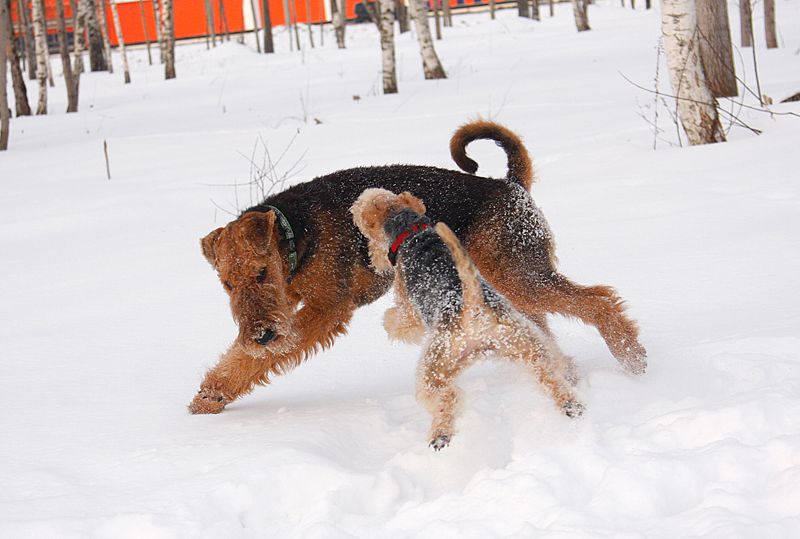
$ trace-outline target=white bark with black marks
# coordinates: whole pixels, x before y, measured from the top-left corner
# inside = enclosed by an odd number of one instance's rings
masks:
[[[588,20],[588,0],[572,0],[573,11],[577,30],[579,32],[591,30]]]
[[[174,21],[174,17],[173,0],[162,0],[161,27],[162,25],[162,49],[164,53],[165,77],[167,80],[176,78],[175,61]]]
[[[5,4],[6,14],[3,19],[5,28],[6,36],[11,36],[8,38],[9,48],[9,55],[8,59],[10,70],[13,90],[15,98],[15,109],[17,117],[31,115],[31,110],[28,102],[27,89],[24,79],[23,69],[21,65],[21,55],[15,38],[13,38],[14,32],[11,16],[11,0],[0,0]],[[20,33],[24,40],[24,32],[20,31]]]
[[[425,79],[442,79],[447,78],[443,67],[435,51],[434,45],[423,0],[410,0],[411,15],[413,20],[419,43],[421,56],[423,63],[423,70]]]
[[[97,14],[100,25],[101,36],[103,41],[108,72],[113,74],[112,48],[110,41],[110,35],[108,30],[107,17],[107,13],[105,7],[105,0],[97,0]]]
[[[64,0],[56,0],[59,52],[62,62],[62,67],[67,93],[67,113],[78,111],[78,89],[75,83],[75,77],[72,68],[67,41]]]
[[[673,93],[676,97],[677,105],[677,115],[685,131],[691,145],[705,144],[725,141],[725,136],[720,123],[715,99],[708,86],[700,57],[699,35],[694,0],[661,0],[661,23],[665,51]]]
[[[380,16],[379,25],[382,56],[383,78],[383,90],[384,94],[392,94],[398,92],[396,72],[395,43],[394,45],[394,23],[395,19],[393,9],[394,0],[380,0]]]
[[[36,57],[36,74],[39,87],[38,100],[36,112],[37,115],[47,114],[47,60],[48,52],[46,40],[46,36],[45,19],[41,2],[33,0],[32,5],[32,16],[34,31],[34,38]]]
[[[6,20],[9,18],[8,7],[5,1],[0,1],[0,151],[7,151],[10,128],[10,122],[8,102],[6,72],[7,52],[6,44],[8,40],[13,39],[13,34],[9,34],[7,27]]]
[[[115,32],[117,36],[118,43],[122,61],[124,74],[124,82],[127,84],[131,82],[128,60],[126,51],[124,38],[118,12],[117,4],[117,0],[110,0],[110,4]]]

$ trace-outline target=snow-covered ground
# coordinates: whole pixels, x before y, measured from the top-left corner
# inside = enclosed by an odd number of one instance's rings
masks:
[[[658,14],[619,8],[615,1],[590,8],[591,32],[576,34],[568,3],[540,23],[518,19],[512,10],[458,16],[438,46],[450,79],[425,82],[413,34],[398,36],[399,95],[380,96],[378,33],[369,25],[348,28],[348,50],[338,51],[329,32],[324,48],[265,56],[233,43],[206,52],[202,43],[178,47],[178,80],[164,83],[160,66],[148,67],[141,49],[132,54],[132,85],[122,85],[121,74],[86,74],[81,81],[81,113],[65,116],[63,82],[51,91],[50,116],[12,120],[11,150],[0,154],[0,374],[6,396],[0,409],[0,532],[1,538],[449,537],[800,537],[800,185],[798,181],[800,118],[741,110],[741,118],[764,135],[734,127],[727,145],[678,149],[666,109],[660,109],[661,139],[653,152],[653,97],[622,77],[652,88],[657,54]],[[348,166],[400,162],[451,166],[447,144],[454,127],[479,114],[503,122],[525,138],[540,177],[532,192],[555,232],[563,272],[580,282],[615,284],[641,327],[651,366],[642,378],[622,373],[595,331],[570,320],[552,321],[562,347],[577,358],[582,376],[578,390],[589,409],[579,422],[562,417],[532,381],[514,367],[487,362],[464,374],[465,410],[452,445],[438,454],[427,448],[428,415],[412,398],[417,348],[388,343],[379,321],[389,297],[357,313],[349,332],[333,348],[213,416],[190,416],[185,409],[204,374],[235,334],[225,294],[200,252],[198,239],[256,198],[246,184],[266,145],[282,173],[298,162],[290,183]],[[762,91],[777,100],[800,90],[800,1],[777,0],[781,49],[766,52],[760,32],[756,36]],[[485,174],[504,175],[504,155],[490,143],[471,147]],[[736,58],[741,76],[755,85],[749,48]],[[112,179],[106,180],[102,141],[108,141]],[[738,9],[730,4],[733,41],[738,44]],[[800,113],[797,103],[773,106],[773,111]],[[288,35],[278,33],[279,46],[288,49]]]

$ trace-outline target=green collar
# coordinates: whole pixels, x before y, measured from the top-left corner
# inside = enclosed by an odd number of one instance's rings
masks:
[[[298,265],[298,258],[296,250],[295,237],[293,230],[287,218],[277,207],[270,205],[265,206],[275,212],[278,220],[279,225],[282,231],[283,237],[288,242],[289,246],[288,263],[289,261],[290,272],[294,272]]]

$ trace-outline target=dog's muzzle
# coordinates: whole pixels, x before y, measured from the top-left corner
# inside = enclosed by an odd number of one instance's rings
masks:
[[[262,334],[258,337],[254,338],[255,342],[261,345],[266,345],[273,341],[278,336],[273,330],[269,329],[264,329]]]

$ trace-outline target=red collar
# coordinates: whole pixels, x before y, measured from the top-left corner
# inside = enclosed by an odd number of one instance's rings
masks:
[[[426,223],[421,223],[419,224],[415,224],[410,228],[405,230],[398,235],[390,248],[388,255],[390,261],[393,266],[396,262],[397,251],[404,241],[410,236],[426,229],[430,226]]]

